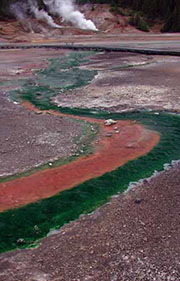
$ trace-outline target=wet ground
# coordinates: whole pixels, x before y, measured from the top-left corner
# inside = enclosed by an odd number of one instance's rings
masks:
[[[82,130],[87,126],[80,122],[76,122],[70,118],[53,116],[48,114],[27,111],[21,104],[11,101],[11,92],[21,87],[21,85],[25,79],[32,79],[35,71],[40,68],[44,68],[48,65],[47,58],[56,57],[56,56],[60,57],[66,54],[66,51],[39,50],[20,51],[0,51],[0,58],[1,62],[0,67],[0,81],[1,85],[0,92],[0,120],[1,118],[0,129],[1,134],[0,143],[1,148],[0,151],[0,175],[2,176],[13,175],[61,158],[62,159],[75,155],[79,149],[77,144],[79,139],[82,138]]]
[[[142,185],[129,192],[112,199],[110,203],[100,208],[90,215],[82,217],[76,221],[64,226],[58,233],[42,240],[41,246],[36,249],[18,250],[0,255],[0,266],[1,270],[0,277],[1,281],[58,281],[62,280],[77,281],[93,280],[112,281],[140,281],[178,281],[180,277],[180,267],[179,228],[180,222],[178,209],[179,205],[180,168],[179,164],[149,181],[145,180]],[[89,108],[93,107],[112,111],[120,111],[134,109],[147,109],[166,110],[178,113],[180,109],[179,98],[179,58],[145,56],[128,54],[116,54],[112,53],[96,55],[91,61],[82,67],[98,70],[98,76],[86,87],[57,97],[55,101],[64,106],[68,104],[72,107],[77,106]],[[6,86],[2,86],[1,97],[3,107],[1,112],[2,140],[2,147],[8,162],[2,161],[8,165],[1,165],[3,173],[14,172],[21,160],[26,161],[18,169],[35,165],[36,161],[46,161],[53,157],[70,155],[75,148],[72,142],[72,138],[81,129],[79,124],[66,118],[60,119],[55,116],[41,115],[26,111],[21,105],[14,104],[7,99],[9,89],[15,89],[13,84]],[[28,76],[32,69],[47,63],[36,58],[58,55],[58,51],[44,51],[40,50],[26,51],[1,51],[0,55],[4,64],[0,71],[3,82],[5,75],[10,80],[17,76],[23,75],[21,63],[31,65],[31,59],[27,58],[28,53],[32,55],[34,67],[28,66]],[[51,145],[53,137],[49,141],[49,130],[52,137],[60,129],[61,136],[56,136],[55,146]],[[42,140],[38,143],[39,155],[33,145],[37,146],[37,139]],[[31,135],[35,136],[36,141],[31,144]],[[48,151],[47,155],[43,152],[46,146]],[[25,150],[30,156],[24,157]],[[31,127],[32,122],[38,126]],[[63,145],[63,150],[57,152]],[[10,146],[13,150],[8,150]],[[29,162],[32,158],[34,162]]]
[[[87,66],[88,68],[98,70],[98,76],[92,82],[92,83],[81,89],[76,90],[68,94],[61,94],[55,98],[55,102],[60,106],[65,107],[69,105],[72,107],[91,108],[99,108],[103,110],[112,110],[118,112],[129,110],[145,109],[148,110],[163,110],[179,112],[180,108],[180,98],[179,94],[180,86],[179,78],[180,70],[180,61],[178,57],[147,56],[143,55],[115,53],[97,55]]]
[[[55,195],[64,190],[70,189],[90,179],[98,177],[123,165],[127,162],[147,154],[159,142],[160,138],[159,134],[157,132],[149,130],[138,124],[134,124],[133,121],[119,121],[113,126],[105,128],[103,120],[91,120],[92,123],[99,124],[100,129],[99,130],[98,139],[93,144],[93,152],[92,154],[80,157],[74,161],[59,167],[53,168],[53,162],[50,167],[54,169],[39,171],[31,175],[6,182],[0,183],[0,212],[10,209],[19,207]],[[26,160],[23,153],[21,153],[21,158]],[[49,140],[49,143],[54,146],[53,141]],[[62,143],[60,148],[64,151]],[[50,135],[49,129],[47,127],[48,134]],[[38,134],[35,139],[39,139]],[[65,146],[68,147],[68,141]],[[37,158],[39,154],[36,152]],[[40,155],[44,155],[41,151]],[[56,136],[53,137],[56,141]]]
[[[131,280],[156,281],[178,281],[180,277],[180,245],[179,241],[180,233],[179,201],[180,193],[179,185],[180,181],[179,165],[176,166],[149,181],[144,181],[144,183],[130,192],[112,199],[110,203],[102,207],[89,216],[83,216],[78,220],[65,226],[56,234],[42,240],[41,246],[36,249],[24,250],[0,254],[1,281],[22,281],[26,280],[31,281],[80,281],[90,280],[109,281],[127,281]]]

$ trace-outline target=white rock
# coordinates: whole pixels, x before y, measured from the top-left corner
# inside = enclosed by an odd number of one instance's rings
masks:
[[[110,126],[115,124],[118,122],[112,119],[108,119],[104,121],[104,125],[106,126]]]

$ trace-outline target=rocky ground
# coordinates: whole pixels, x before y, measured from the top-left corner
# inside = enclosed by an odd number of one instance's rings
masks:
[[[180,222],[179,209],[180,165],[178,164],[150,180],[144,180],[143,184],[128,192],[113,198],[111,202],[100,208],[92,214],[81,217],[76,221],[64,226],[56,233],[42,240],[39,248],[26,250],[18,250],[0,255],[0,281],[83,281],[88,280],[97,281],[176,281],[180,281],[180,236],[179,229]],[[98,76],[85,88],[72,92],[66,96],[62,94],[57,97],[56,101],[63,106],[70,103],[72,107],[77,105],[81,107],[93,107],[115,111],[144,108],[149,109],[162,109],[179,112],[180,108],[179,99],[179,59],[175,57],[152,57],[128,54],[116,54],[112,53],[95,56],[89,64],[82,66],[99,70]],[[38,115],[26,111],[19,105],[15,105],[1,97],[2,108],[0,115],[1,121],[2,143],[1,148],[6,152],[12,146],[12,157],[13,165],[17,168],[17,161],[13,160],[15,156],[26,149],[35,162],[45,155],[44,148],[48,148],[47,159],[59,148],[59,155],[67,156],[73,148],[71,138],[80,128],[73,122],[67,119],[60,119],[54,116],[44,115]],[[47,142],[52,140],[58,130],[62,131],[63,127],[63,135],[56,135],[57,140],[54,147]],[[36,159],[34,150],[36,145],[40,149]],[[39,142],[32,142],[32,134]],[[36,123],[38,128],[32,128],[32,122]],[[13,141],[6,140],[11,133]],[[128,67],[130,63],[131,67],[121,68],[122,64]],[[47,129],[51,134],[47,136]],[[65,151],[60,150],[62,145]],[[3,51],[0,56],[3,58]],[[18,62],[15,71],[19,66]],[[12,133],[12,128],[16,133]]]
[[[149,56],[126,53],[112,53],[96,55],[85,67],[98,70],[98,75],[90,84],[83,88],[72,91],[73,92],[58,95],[55,99],[55,103],[62,107],[71,106],[71,107],[90,108],[99,108],[105,110],[112,110],[118,112],[126,110],[148,109],[159,110],[163,110],[179,112],[180,108],[180,98],[179,93],[180,87],[180,83],[178,78],[180,73],[180,61],[178,57],[171,57]]]
[[[83,122],[78,122],[65,117],[59,117],[47,114],[38,114],[34,112],[28,111],[20,104],[11,101],[10,96],[10,91],[17,89],[19,85],[18,81],[32,76],[34,71],[47,65],[45,58],[64,55],[67,51],[48,51],[42,50],[36,51],[32,50],[23,52],[19,50],[14,52],[10,51],[1,51],[0,54],[1,61],[0,70],[0,80],[1,84],[0,95],[0,130],[1,134],[0,143],[0,176],[5,176],[19,173],[51,161],[68,157],[76,153],[78,149],[77,141],[82,137]],[[72,140],[76,138],[76,142]]]
[[[56,160],[60,158],[66,158],[74,154],[78,149],[78,145],[73,140],[73,138],[78,137],[80,138],[82,133],[83,123],[78,123],[68,118],[62,118],[47,114],[37,114],[26,110],[20,105],[16,105],[0,96],[0,120],[1,118],[0,127],[1,134],[0,143],[0,176],[5,176],[22,172],[34,167],[36,167],[48,162]]]

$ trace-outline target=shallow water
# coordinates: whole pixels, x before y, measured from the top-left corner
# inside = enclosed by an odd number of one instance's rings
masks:
[[[70,221],[78,218],[80,214],[88,213],[92,211],[109,200],[111,196],[127,189],[130,182],[135,182],[143,178],[150,177],[154,170],[160,171],[163,170],[164,164],[176,160],[180,159],[180,116],[160,112],[157,115],[152,112],[135,112],[119,114],[99,111],[65,108],[58,108],[50,102],[52,95],[56,94],[56,90],[51,88],[50,84],[42,86],[41,74],[37,72],[35,80],[36,86],[27,83],[20,91],[13,92],[12,96],[16,95],[17,100],[20,97],[30,102],[41,109],[49,110],[53,109],[64,113],[95,118],[104,119],[110,118],[118,120],[135,120],[148,127],[160,133],[161,139],[154,149],[146,155],[127,163],[123,166],[113,171],[106,173],[101,176],[87,181],[74,187],[73,189],[61,192],[57,195],[23,207],[18,209],[8,211],[0,214],[0,228],[1,234],[0,251],[10,250],[16,248],[17,246],[24,247],[28,246],[38,239],[44,236],[53,228],[58,228]],[[54,71],[51,64],[43,74],[45,79],[49,75],[49,71]],[[67,63],[65,67],[66,72],[72,71],[71,67]],[[24,239],[22,245],[16,244],[19,237]],[[91,73],[90,78],[87,79],[87,83],[93,78],[95,74]],[[37,97],[37,90],[43,93]],[[76,86],[82,85],[79,81]],[[34,226],[38,226],[38,232],[36,227]]]

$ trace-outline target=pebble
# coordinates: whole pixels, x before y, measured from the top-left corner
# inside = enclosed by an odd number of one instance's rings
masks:
[[[112,135],[112,133],[108,133],[104,136],[109,137],[113,136]]]
[[[135,203],[137,204],[139,204],[144,200],[140,198],[136,198]]]
[[[108,119],[104,121],[104,125],[106,126],[110,126],[115,124],[118,122],[112,119]]]

